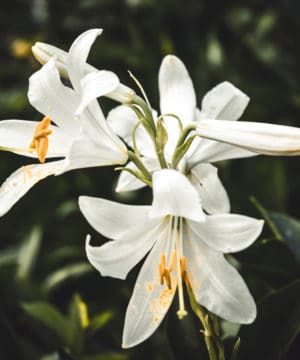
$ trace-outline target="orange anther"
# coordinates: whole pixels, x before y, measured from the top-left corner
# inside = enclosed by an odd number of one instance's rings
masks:
[[[39,122],[35,129],[34,135],[29,147],[31,150],[35,150],[37,153],[40,162],[44,164],[46,157],[47,153],[49,144],[48,136],[52,133],[52,130],[48,129],[51,123],[51,118],[47,116],[43,118],[41,122]]]

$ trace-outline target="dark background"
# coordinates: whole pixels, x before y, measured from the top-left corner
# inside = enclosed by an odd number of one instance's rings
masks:
[[[268,122],[299,127],[300,121],[300,3],[296,0],[267,1],[157,0],[31,0],[11,0],[0,4],[0,105],[1,119],[25,119],[40,120],[42,116],[29,105],[26,95],[29,76],[41,67],[31,54],[30,48],[35,41],[44,41],[67,50],[77,35],[90,28],[100,27],[105,29],[91,51],[89,62],[98,68],[109,69],[117,73],[122,82],[135,87],[126,70],[131,71],[142,83],[154,107],[158,108],[157,74],[163,55],[174,53],[184,61],[193,79],[199,104],[204,94],[212,87],[225,80],[232,82],[250,96],[251,101],[243,117],[245,121]],[[143,344],[131,350],[120,350],[124,315],[138,269],[133,270],[126,282],[102,277],[88,264],[84,251],[84,238],[89,231],[99,245],[104,239],[93,231],[80,214],[77,204],[78,195],[94,195],[119,201],[145,204],[151,202],[151,194],[148,190],[121,196],[113,192],[117,176],[112,167],[78,170],[56,177],[50,177],[31,190],[7,215],[0,219],[0,359],[54,360],[65,359],[95,360],[152,359],[207,359],[198,325],[191,312],[189,318],[181,322],[176,319],[176,304],[158,331]],[[229,161],[218,164],[221,177],[231,199],[233,212],[258,217],[264,217],[271,226],[266,225],[263,235],[251,248],[235,256],[246,281],[259,305],[259,315],[254,325],[243,328],[240,333],[242,340],[239,359],[299,359],[299,343],[296,338],[300,328],[299,286],[300,224],[295,219],[300,216],[300,181],[299,158],[291,158],[259,156],[255,158]],[[31,161],[13,154],[1,152],[0,177],[1,182],[16,169]],[[224,334],[228,355],[232,347],[234,328],[229,324],[225,324]],[[87,327],[82,326],[83,303],[87,308],[91,324]],[[114,104],[107,99],[101,102],[106,113]]]

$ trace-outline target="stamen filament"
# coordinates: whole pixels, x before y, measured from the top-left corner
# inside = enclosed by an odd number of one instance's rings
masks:
[[[177,253],[176,260],[177,264],[178,288],[179,310],[177,311],[177,315],[179,319],[183,319],[187,314],[187,312],[185,309],[184,298],[183,293],[182,274],[181,261],[182,256],[182,252],[179,251],[182,249],[182,233],[181,229],[178,230],[178,218],[176,215],[174,223],[174,232],[176,239],[176,247]],[[180,220],[180,229],[182,226],[182,223]]]

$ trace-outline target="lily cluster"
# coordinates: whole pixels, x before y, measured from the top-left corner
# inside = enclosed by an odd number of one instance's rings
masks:
[[[96,69],[86,62],[92,44],[101,33],[102,29],[91,29],[80,35],[73,43],[68,52],[44,43],[36,43],[32,49],[35,56],[44,66],[29,78],[28,100],[43,116],[42,122],[9,119],[0,121],[0,149],[38,159],[40,163],[23,166],[8,177],[0,189],[0,216],[4,215],[37,182],[50,175],[58,175],[73,169],[112,165],[117,165],[121,173],[118,180],[116,191],[130,191],[149,186],[153,189],[153,205],[138,206],[122,204],[104,199],[82,196],[78,199],[80,210],[93,228],[111,240],[99,247],[91,245],[89,234],[86,240],[86,251],[89,261],[102,275],[125,279],[129,271],[148,254],[139,274],[126,314],[123,336],[123,347],[131,347],[147,339],[161,323],[177,291],[178,297],[178,318],[183,318],[187,314],[183,293],[185,285],[201,306],[224,319],[238,323],[252,323],[256,316],[256,305],[245,283],[235,268],[228,263],[224,254],[240,251],[251,245],[262,231],[263,221],[230,212],[229,198],[213,163],[224,160],[254,156],[259,154],[276,155],[300,155],[300,129],[288,126],[237,121],[243,113],[249,101],[249,97],[229,82],[220,83],[204,96],[201,106],[197,107],[194,87],[185,65],[175,55],[168,55],[163,59],[159,72],[160,114],[151,106],[141,85],[132,75],[142,96],[120,82],[116,74],[110,71]],[[121,104],[111,110],[105,118],[98,101],[101,96],[109,97]],[[70,80],[67,87],[62,77]]]

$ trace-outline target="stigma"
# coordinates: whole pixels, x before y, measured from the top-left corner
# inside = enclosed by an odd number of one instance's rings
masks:
[[[35,129],[35,131],[33,135],[33,138],[29,146],[30,151],[36,151],[37,153],[38,158],[41,163],[44,163],[45,161],[48,150],[49,145],[49,141],[48,137],[52,132],[53,131],[49,129],[51,122],[51,120],[49,116],[45,116],[38,124]]]

